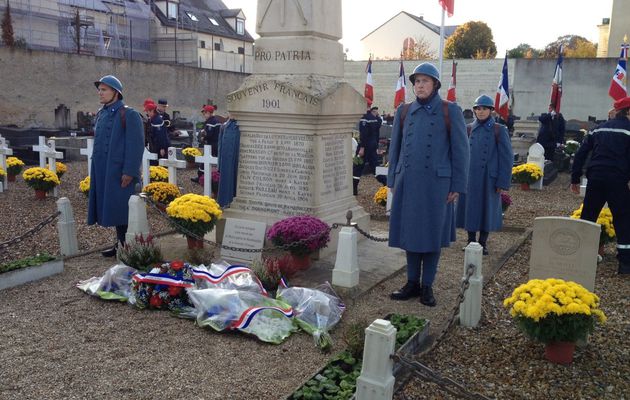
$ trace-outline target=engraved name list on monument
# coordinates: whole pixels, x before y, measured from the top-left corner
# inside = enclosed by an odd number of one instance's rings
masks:
[[[344,135],[330,135],[322,137],[324,150],[323,155],[323,184],[321,196],[333,195],[349,189],[350,185],[351,179],[346,168],[342,168],[348,158],[346,152],[345,140]]]

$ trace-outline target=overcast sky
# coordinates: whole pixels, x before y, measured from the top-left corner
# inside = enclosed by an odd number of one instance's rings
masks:
[[[582,36],[595,43],[598,42],[599,32],[597,26],[601,24],[603,18],[611,18],[613,0],[530,0],[526,1],[512,0],[455,0],[455,12],[452,18],[446,17],[445,25],[459,25],[469,21],[483,21],[491,28],[498,53],[498,57],[502,58],[506,50],[513,48],[522,43],[526,43],[535,48],[543,48],[561,36],[571,34]],[[441,8],[437,0],[388,0],[384,1],[364,0],[343,0],[343,47],[349,49],[349,59],[360,59],[361,55],[360,39],[401,11],[424,17],[429,22],[440,25],[441,19]],[[255,38],[256,5],[258,0],[223,0],[229,8],[242,8],[247,18],[246,27]]]

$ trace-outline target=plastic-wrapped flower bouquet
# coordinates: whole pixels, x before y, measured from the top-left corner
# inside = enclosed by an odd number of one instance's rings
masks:
[[[330,238],[328,225],[318,218],[308,215],[288,217],[273,224],[267,234],[267,239],[277,246],[282,246],[294,244],[288,248],[291,253],[298,256],[307,255],[327,246]]]

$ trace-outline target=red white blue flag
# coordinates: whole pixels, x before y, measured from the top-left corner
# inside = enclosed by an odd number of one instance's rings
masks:
[[[405,103],[406,93],[406,80],[404,70],[403,61],[401,58],[400,62],[399,77],[397,81],[394,102],[394,110],[401,104]]]
[[[508,73],[507,54],[503,65],[501,78],[498,84],[497,90],[495,98],[495,110],[506,122],[509,114],[509,92],[508,77]]]
[[[621,52],[619,60],[614,74],[612,78],[608,94],[615,100],[618,100],[627,96],[627,85],[626,87],[627,79],[627,68],[626,70],[628,55],[628,49],[629,45],[625,43],[621,45]]]
[[[454,13],[454,0],[439,0],[439,3],[442,7],[447,13],[449,17],[452,17]]]
[[[561,44],[559,49],[559,53],[557,62],[552,83],[550,103],[550,107],[554,109],[556,113],[560,113],[561,100],[562,94],[562,68],[563,58],[562,53],[563,49]]]
[[[367,101],[367,105],[368,109],[372,105],[374,96],[373,88],[372,71],[372,63],[371,56],[368,61],[367,67],[366,70],[367,74],[365,87],[364,92],[364,97],[365,97]]]
[[[456,102],[456,72],[457,64],[453,59],[452,70],[451,80],[450,82],[447,93],[447,100],[452,102]]]

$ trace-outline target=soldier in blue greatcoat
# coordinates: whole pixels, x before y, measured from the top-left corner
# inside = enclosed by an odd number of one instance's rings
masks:
[[[475,121],[467,127],[470,146],[470,160],[467,193],[460,195],[457,205],[457,227],[466,229],[468,233],[468,242],[477,242],[483,246],[483,254],[488,254],[487,243],[489,232],[501,230],[502,224],[501,192],[509,190],[511,183],[511,174],[513,163],[513,154],[510,138],[506,127],[497,123],[491,115],[494,108],[494,102],[488,95],[483,95],[476,98],[473,108],[475,115]],[[477,232],[480,233],[477,241]]]
[[[236,195],[236,187],[238,171],[239,154],[240,146],[240,130],[235,120],[228,118],[221,128],[222,133],[220,134],[219,143],[218,169],[220,173],[217,201],[222,208],[228,206]]]
[[[469,161],[469,149],[464,119],[460,107],[453,103],[443,101],[437,92],[441,85],[438,70],[428,62],[417,66],[409,78],[413,84],[416,100],[398,108],[394,123],[390,148],[387,184],[392,190],[393,196],[390,219],[389,245],[406,250],[407,262],[407,285],[390,295],[394,300],[406,300],[413,297],[419,297],[422,304],[434,307],[436,303],[432,288],[436,273],[442,247],[448,247],[455,238],[455,222],[454,203],[460,193],[466,193]]]
[[[112,75],[107,75],[94,83],[98,90],[100,103],[104,105],[96,116],[94,144],[92,158],[88,207],[88,225],[97,224],[107,227],[116,226],[117,243],[114,247],[103,252],[103,256],[115,256],[118,244],[125,242],[128,220],[128,203],[130,196],[134,194],[135,184],[139,182],[141,161],[144,148],[143,127],[142,119],[139,113],[124,105],[122,98],[123,89],[120,81]]]

